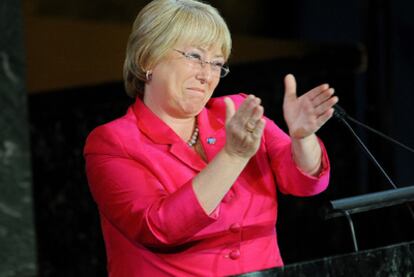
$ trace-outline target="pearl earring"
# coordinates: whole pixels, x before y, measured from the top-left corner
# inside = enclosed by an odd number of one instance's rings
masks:
[[[146,71],[146,79],[147,81],[151,81],[152,77],[152,71],[148,70],[150,71]]]

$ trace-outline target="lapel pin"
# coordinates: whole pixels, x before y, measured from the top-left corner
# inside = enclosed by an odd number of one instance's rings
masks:
[[[208,137],[210,138],[207,138],[207,143],[210,144],[215,144],[216,142],[216,138],[212,137]]]

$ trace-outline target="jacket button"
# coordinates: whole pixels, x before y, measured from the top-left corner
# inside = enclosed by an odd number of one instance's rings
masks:
[[[238,223],[235,223],[231,224],[230,228],[229,228],[231,232],[236,233],[240,232],[241,228],[241,225]]]
[[[240,251],[237,249],[232,250],[229,254],[229,257],[233,260],[235,260],[239,258],[240,256]]]

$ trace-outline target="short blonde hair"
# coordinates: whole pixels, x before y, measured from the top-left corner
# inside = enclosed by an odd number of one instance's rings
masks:
[[[179,42],[188,42],[197,46],[208,46],[217,45],[221,46],[222,54],[227,61],[231,51],[231,37],[227,26],[224,20],[215,8],[207,4],[194,0],[153,0],[140,11],[134,22],[131,33],[128,40],[124,65],[123,73],[125,89],[128,95],[134,98],[137,96],[142,98],[144,94],[146,78],[146,72],[154,66]]]

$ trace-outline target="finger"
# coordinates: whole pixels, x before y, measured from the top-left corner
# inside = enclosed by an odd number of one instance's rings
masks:
[[[284,80],[285,90],[284,101],[291,101],[296,99],[297,98],[296,89],[297,87],[295,77],[291,74],[289,74],[285,76]]]
[[[263,117],[264,112],[264,108],[262,106],[258,106],[256,107],[255,107],[252,113],[252,114],[248,120],[244,125],[244,128],[249,132],[253,132],[251,131],[257,128],[258,121]]]
[[[237,109],[236,115],[239,120],[241,124],[245,124],[249,121],[253,114],[255,109],[260,105],[261,100],[258,98],[252,95],[251,94],[251,98],[249,94],[249,96],[242,104],[238,110]]]
[[[328,88],[330,89],[325,90],[322,92],[316,97],[312,100],[312,102],[315,107],[321,104],[331,98],[334,93],[334,89],[332,88]]]
[[[234,115],[236,111],[235,106],[235,105],[232,99],[228,97],[225,97],[224,101],[226,106],[226,121],[225,119],[226,125],[227,125],[230,120]]]
[[[329,109],[323,114],[318,118],[318,124],[319,128],[323,126],[333,115],[334,114],[334,110],[335,109],[331,108]]]
[[[258,138],[260,138],[262,135],[266,122],[264,118],[262,118],[257,122],[256,127],[253,132],[253,134],[252,132],[253,137]]]
[[[329,89],[329,84],[323,84],[321,85],[316,87],[309,91],[304,95],[306,95],[312,100],[319,96],[321,93]]]
[[[262,105],[255,107],[249,120],[248,119],[248,123],[253,123],[254,125],[262,118],[264,113],[264,109]]]
[[[246,99],[243,101],[238,110],[241,111],[238,113],[242,114],[245,114],[251,107],[252,103],[254,103],[256,97],[254,95],[250,94],[251,95],[248,95]]]
[[[340,99],[336,96],[334,96],[317,106],[315,109],[316,114],[319,116],[323,115],[326,111],[332,108],[339,100]]]
[[[251,120],[253,121],[257,121],[261,119],[264,113],[264,109],[263,106],[259,105],[260,106],[255,107],[251,116]]]

